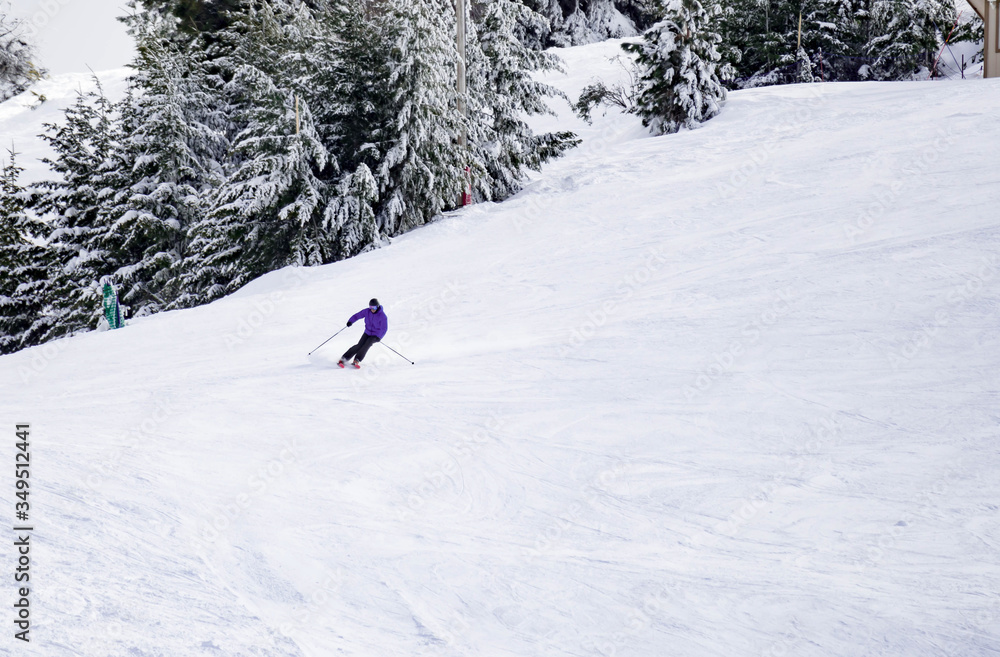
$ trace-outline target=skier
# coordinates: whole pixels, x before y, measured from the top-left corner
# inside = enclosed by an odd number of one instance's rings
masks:
[[[352,365],[356,368],[360,368],[360,363],[364,358],[371,346],[382,339],[387,331],[388,325],[387,316],[376,298],[372,298],[370,302],[368,309],[363,309],[351,317],[347,323],[348,327],[360,319],[364,318],[365,324],[365,331],[358,343],[347,350],[338,362],[339,367],[344,368],[347,361],[353,358]]]

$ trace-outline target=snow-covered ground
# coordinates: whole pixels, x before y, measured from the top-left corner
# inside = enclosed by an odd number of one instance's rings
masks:
[[[11,15],[25,22],[27,38],[37,47],[39,64],[54,74],[75,73],[88,70],[99,71],[120,67],[128,62],[134,49],[133,43],[124,26],[117,18],[128,14],[127,0],[0,0],[0,5],[8,5]]]
[[[32,424],[33,643],[12,648],[13,581],[3,589],[8,627],[0,652],[45,656],[624,655],[974,656],[1000,654],[1000,457],[997,446],[1000,373],[1000,80],[967,82],[832,84],[760,89],[733,94],[722,115],[696,131],[648,139],[634,118],[610,113],[588,126],[565,114],[539,123],[578,129],[586,141],[507,203],[477,205],[396,240],[384,249],[327,267],[274,272],[211,306],[137,320],[121,331],[81,335],[0,359],[0,423],[13,462],[15,422]],[[357,325],[307,357],[373,295],[383,300],[391,322],[385,342],[417,362],[415,366],[377,345],[360,371],[338,370],[335,359],[361,334]],[[551,80],[574,95],[595,74],[613,75],[614,42],[565,51],[569,73]],[[12,475],[0,482],[0,508],[12,519],[14,486]],[[14,568],[12,540],[5,541],[1,567]]]
[[[54,153],[46,141],[38,137],[45,131],[44,124],[65,124],[65,109],[75,104],[79,95],[97,90],[98,83],[109,98],[116,101],[125,95],[126,87],[126,78],[130,71],[127,67],[92,73],[66,73],[54,75],[37,83],[27,92],[0,104],[0,147],[2,160],[5,166],[9,158],[8,150],[13,149],[17,155],[17,164],[25,170],[20,178],[21,184],[32,183],[51,179],[53,174],[42,158],[54,158]]]
[[[18,164],[24,168],[22,183],[46,180],[52,175],[41,159],[53,156],[48,144],[36,137],[43,132],[43,123],[63,123],[64,110],[75,102],[79,94],[94,90],[98,79],[110,99],[119,100],[125,92],[126,66],[132,58],[134,46],[123,25],[116,17],[126,14],[125,1],[117,0],[0,0],[0,6],[25,24],[25,35],[36,47],[39,65],[49,71],[49,76],[24,93],[0,105],[0,158],[7,163],[7,150],[13,148],[18,155]]]

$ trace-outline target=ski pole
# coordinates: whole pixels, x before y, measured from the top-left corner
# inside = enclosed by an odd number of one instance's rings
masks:
[[[380,341],[379,344],[381,344],[395,353],[409,362],[415,365],[415,363],[407,358],[391,347],[387,345],[386,345]]]
[[[306,355],[310,355],[326,344],[328,342],[338,335],[340,335],[338,334],[347,328],[348,327],[344,327],[339,330],[339,331],[329,338],[316,348],[308,354]]]

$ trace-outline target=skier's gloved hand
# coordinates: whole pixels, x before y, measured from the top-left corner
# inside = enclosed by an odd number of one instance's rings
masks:
[[[380,342],[381,340],[381,338],[377,336],[373,336],[374,341],[376,342]]]
[[[354,322],[348,321],[347,323],[347,327],[351,327],[353,323]]]

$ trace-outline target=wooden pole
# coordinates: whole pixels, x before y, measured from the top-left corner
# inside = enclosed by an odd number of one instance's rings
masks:
[[[799,16],[798,27],[798,31],[797,52],[801,47],[802,23],[802,15],[800,10]]]
[[[457,79],[457,89],[459,96],[459,103],[463,116],[467,116],[467,108],[464,99],[467,90],[466,67],[466,27],[465,23],[466,7],[466,0],[456,0],[457,24],[457,38],[456,42],[458,54]],[[461,138],[461,143],[463,147],[467,144],[467,134],[463,127]]]
[[[300,134],[300,121],[299,102],[299,98],[296,94],[295,101],[296,125],[296,135]]]
[[[466,0],[456,0],[456,19],[457,29],[456,42],[458,55],[457,78],[458,104],[464,120],[468,119],[468,109],[465,100],[467,89],[466,56],[467,52],[466,43]],[[467,130],[464,121],[459,139],[460,146],[466,158],[464,169],[465,182],[460,204],[464,206],[471,204],[471,188],[470,169],[468,165],[468,137]]]

